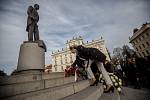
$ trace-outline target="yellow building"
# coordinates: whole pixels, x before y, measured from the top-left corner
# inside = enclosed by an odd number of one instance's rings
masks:
[[[74,61],[76,56],[70,52],[69,47],[73,45],[82,45],[86,47],[90,47],[99,49],[100,51],[104,53],[107,57],[107,58],[105,59],[110,60],[109,54],[107,49],[105,45],[105,42],[101,36],[101,38],[96,40],[93,40],[90,42],[87,41],[85,44],[81,36],[80,36],[76,38],[74,38],[68,41],[67,39],[66,48],[61,50],[62,51],[59,51],[52,53],[52,72],[60,72],[65,71],[63,70],[67,67],[65,66],[70,66]]]

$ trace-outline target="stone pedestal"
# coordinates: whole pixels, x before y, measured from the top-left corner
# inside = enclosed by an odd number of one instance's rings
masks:
[[[42,48],[38,46],[38,43],[30,42],[25,42],[27,43],[23,43],[20,48],[20,50],[18,62],[17,71],[33,70],[43,70],[45,65],[45,50]]]

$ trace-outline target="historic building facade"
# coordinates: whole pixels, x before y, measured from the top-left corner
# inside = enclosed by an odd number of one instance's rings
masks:
[[[144,23],[140,29],[135,28],[133,31],[133,35],[130,39],[129,37],[130,42],[135,50],[137,55],[140,57],[145,57],[150,56],[150,23],[145,23],[145,25]]]
[[[107,57],[107,58],[105,59],[110,60],[110,57],[107,49],[105,45],[105,42],[101,36],[101,38],[96,40],[93,40],[90,42],[87,41],[85,44],[81,36],[77,37],[79,38],[74,38],[68,41],[67,39],[67,41],[65,49],[59,50],[56,52],[52,53],[52,72],[60,72],[65,71],[63,70],[67,67],[65,66],[69,66],[74,62],[75,58],[75,54],[72,54],[69,49],[70,46],[75,45],[82,45],[86,47],[91,47],[96,48],[103,52]]]

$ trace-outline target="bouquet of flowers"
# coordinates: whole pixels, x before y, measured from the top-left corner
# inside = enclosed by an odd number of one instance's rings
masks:
[[[72,67],[68,66],[67,66],[65,70],[65,77],[74,76],[75,72],[76,69]]]
[[[112,73],[109,73],[109,75],[112,81],[114,86],[120,94],[121,90],[122,84],[122,80],[119,78],[117,78],[119,77]],[[99,79],[100,83],[103,83],[104,87],[105,88],[106,88],[106,84],[102,75],[101,73]]]
[[[65,77],[75,76],[75,81],[83,80],[87,79],[87,74],[85,69],[80,67],[71,67],[67,66],[65,70]]]
[[[75,73],[75,81],[78,81],[87,79],[87,74],[84,68],[76,68]]]

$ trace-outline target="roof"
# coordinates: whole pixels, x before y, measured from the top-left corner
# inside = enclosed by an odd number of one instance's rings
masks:
[[[130,43],[141,34],[146,30],[149,28],[150,28],[150,23],[145,23],[145,25],[144,23],[140,29],[137,29],[139,30],[132,34],[134,35],[130,38],[129,37]]]

